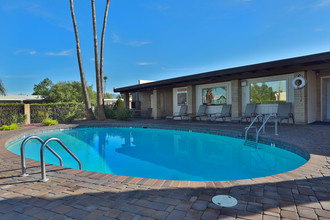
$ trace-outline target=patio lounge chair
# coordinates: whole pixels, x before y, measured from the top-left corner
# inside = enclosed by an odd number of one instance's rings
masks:
[[[279,103],[278,105],[277,114],[276,112],[276,117],[278,120],[281,125],[281,122],[286,119],[287,119],[289,124],[290,120],[291,117],[293,124],[295,124],[293,112],[292,114],[291,109],[291,103]]]
[[[174,113],[174,115],[172,116],[166,116],[166,119],[178,119],[182,120],[183,117],[187,117],[188,116],[187,113],[187,105],[184,105],[180,107],[179,113]]]
[[[226,117],[231,117],[231,104],[224,104],[222,108],[220,113],[210,114],[209,113],[209,117],[208,120],[215,121],[220,121],[219,119],[221,119],[221,121],[224,121],[226,120]]]
[[[241,123],[245,118],[246,122],[250,122],[252,121],[252,117],[256,116],[256,104],[252,103],[251,103],[247,104],[247,105],[245,109],[245,113],[240,117],[235,117],[231,118],[231,121],[239,121]]]
[[[197,115],[190,115],[187,117],[185,117],[189,120],[195,120],[193,119],[198,120],[196,119],[200,120],[201,120],[202,115],[203,116],[207,116],[206,111],[207,105],[200,105],[197,113],[195,114]]]

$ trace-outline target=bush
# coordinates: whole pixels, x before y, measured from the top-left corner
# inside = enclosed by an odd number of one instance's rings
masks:
[[[0,130],[4,131],[8,130],[12,130],[21,129],[21,127],[14,123],[12,124],[8,126],[9,125],[3,125],[1,128],[0,126]]]
[[[42,123],[47,126],[56,125],[58,124],[58,121],[57,120],[47,119],[42,122]]]
[[[24,124],[27,118],[27,115],[25,114],[17,113],[19,114],[14,114],[12,117],[12,123],[17,124]]]
[[[60,103],[38,104],[31,104],[31,122],[34,123],[38,123],[43,121],[48,118],[56,119],[60,122],[70,122],[78,118],[84,118],[85,116],[84,105],[80,103],[74,103],[70,102],[72,103]],[[39,115],[39,112],[43,112],[46,114],[44,115]]]
[[[120,120],[129,121],[127,120],[132,120],[133,116],[133,111],[129,109],[120,109],[122,110],[117,110],[116,115],[116,119]]]
[[[0,104],[0,127],[3,125],[9,125],[15,123],[21,123],[24,116],[24,104],[11,103],[8,103],[4,104]]]
[[[124,109],[124,102],[123,101],[119,96],[115,104],[114,105],[113,109],[116,111]]]
[[[116,112],[113,106],[109,105],[105,106],[105,112],[106,118],[113,119],[117,118],[116,117]]]

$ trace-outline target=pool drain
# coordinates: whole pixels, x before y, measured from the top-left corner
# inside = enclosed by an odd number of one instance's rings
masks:
[[[217,195],[212,198],[212,202],[217,205],[223,207],[232,207],[238,204],[237,200],[235,198],[227,195]]]

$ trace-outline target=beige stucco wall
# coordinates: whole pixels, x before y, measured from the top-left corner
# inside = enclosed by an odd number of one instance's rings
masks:
[[[307,71],[306,73],[306,77],[307,85],[306,83],[307,89],[307,123],[311,123],[317,121],[318,119],[317,110],[318,112],[317,99],[317,89],[316,85],[317,79],[316,75],[314,71]]]
[[[154,119],[159,119],[167,117],[165,116],[173,115],[173,100],[172,89],[164,89],[156,90],[157,89],[153,90],[153,94],[151,96],[151,102],[153,114]]]
[[[152,91],[147,91],[143,92],[139,92],[139,99],[141,106],[141,110],[148,110],[146,109],[151,108],[151,97]]]

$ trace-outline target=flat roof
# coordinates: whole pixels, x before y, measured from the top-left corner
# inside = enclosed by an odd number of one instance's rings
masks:
[[[3,96],[4,95],[0,96],[0,101],[41,101],[45,99],[42,96],[38,95],[5,95]]]
[[[114,92],[118,92],[122,93],[129,92],[134,92],[146,90],[151,90],[156,88],[173,87],[177,87],[189,85],[205,84],[210,83],[227,81],[237,79],[244,79],[268,76],[285,74],[307,70],[317,70],[330,68],[330,52],[321,53],[315,54],[280,60],[261,63],[225,69],[178,77],[141,84],[118,88],[114,88]]]

